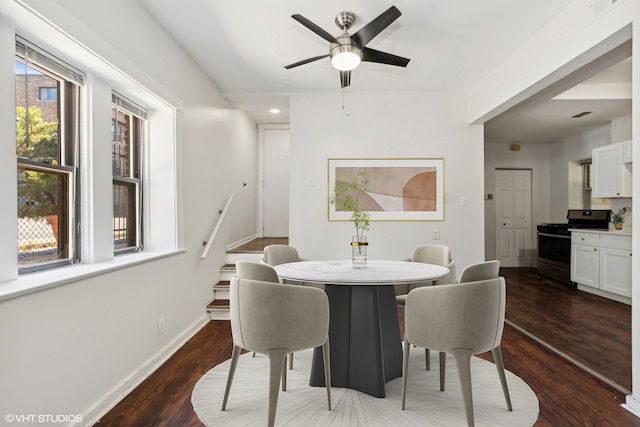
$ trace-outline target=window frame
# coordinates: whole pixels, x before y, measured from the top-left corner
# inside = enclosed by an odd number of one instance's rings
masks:
[[[57,164],[30,159],[16,155],[18,174],[22,171],[40,172],[64,177],[63,183],[58,183],[58,201],[57,206],[58,214],[57,259],[18,265],[18,275],[65,266],[79,262],[79,236],[80,228],[77,224],[78,212],[80,204],[78,200],[79,170],[80,125],[81,89],[84,84],[84,75],[53,55],[16,35],[16,45],[15,60],[21,62],[25,67],[25,91],[28,92],[28,68],[31,68],[58,82],[57,93],[58,128],[58,144]],[[29,114],[28,94],[25,98],[25,114]],[[40,86],[36,97],[40,101]],[[16,254],[18,258],[20,253],[18,248]]]
[[[591,172],[592,164],[592,159],[588,159],[580,162],[582,169],[582,183],[583,209],[591,209],[592,200],[591,193],[592,195],[591,180],[592,176]]]
[[[129,134],[127,139],[129,143],[128,168],[129,173],[125,175],[117,174],[120,169],[116,167],[118,154],[112,149],[112,156],[114,219],[114,254],[119,255],[134,252],[144,251],[144,235],[143,231],[144,219],[143,213],[144,175],[143,153],[144,143],[144,135],[146,124],[147,110],[114,91],[112,95],[112,145],[117,139],[121,139],[123,127],[118,120],[118,113],[124,113],[128,118],[128,128]],[[127,189],[127,205],[134,208],[128,212],[125,219],[126,227],[126,247],[116,247],[116,227],[117,221],[115,217],[116,207],[116,187],[123,187]],[[133,224],[133,230],[129,229],[129,224]]]

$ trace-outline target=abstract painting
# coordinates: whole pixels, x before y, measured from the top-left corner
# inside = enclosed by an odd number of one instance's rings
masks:
[[[329,158],[329,194],[331,195],[337,181],[349,181],[360,171],[365,171],[369,178],[369,185],[366,194],[360,194],[361,208],[370,212],[370,220],[444,220],[444,182],[443,177],[444,159],[440,158]],[[349,220],[351,211],[341,211],[340,206],[329,204],[329,220]]]

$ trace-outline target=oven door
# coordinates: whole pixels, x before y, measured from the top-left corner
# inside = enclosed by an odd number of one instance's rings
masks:
[[[566,266],[570,265],[571,243],[571,239],[570,235],[560,235],[538,232],[538,259],[553,265]]]
[[[538,232],[538,259],[537,270],[538,274],[565,283],[570,284],[570,268],[571,246],[571,239],[570,235],[561,235]]]

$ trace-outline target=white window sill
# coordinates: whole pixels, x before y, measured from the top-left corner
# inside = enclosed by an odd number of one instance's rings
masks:
[[[167,252],[146,252],[134,254],[121,255],[116,257],[111,261],[92,264],[83,264],[57,268],[41,272],[36,272],[22,275],[18,279],[0,283],[0,301],[7,300],[43,290],[63,285],[96,276],[163,258],[180,254],[186,252],[186,248]]]

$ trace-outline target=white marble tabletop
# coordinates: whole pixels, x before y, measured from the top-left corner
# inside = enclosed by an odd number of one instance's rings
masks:
[[[274,266],[280,278],[289,280],[307,282],[330,284],[359,285],[388,285],[433,280],[448,276],[450,272],[448,268],[436,265],[416,262],[380,260],[368,260],[366,268],[360,269],[353,268],[351,260],[340,260],[336,261],[306,261],[282,264]]]

